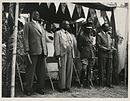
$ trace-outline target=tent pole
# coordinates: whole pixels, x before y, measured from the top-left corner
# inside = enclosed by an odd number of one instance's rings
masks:
[[[117,37],[116,28],[115,22],[114,11],[116,9],[112,9],[111,13],[112,12],[111,18],[112,28],[112,36],[114,40],[115,38],[115,41],[114,46],[117,50],[114,56],[113,57],[114,61],[115,61],[117,62],[113,62],[113,68],[115,68],[114,71],[115,69],[114,74],[112,77],[115,77],[113,78],[117,80],[115,82],[114,80],[112,81],[114,85],[115,83],[116,85],[119,84],[119,75],[118,70],[119,66],[119,62],[118,49]]]
[[[15,14],[15,25],[13,35],[13,50],[12,63],[12,68],[11,81],[11,97],[14,97],[15,95],[15,72],[16,60],[16,56],[17,42],[17,37],[18,25],[18,21],[19,7],[19,3],[16,3]]]
[[[124,73],[124,83],[126,87],[127,83],[127,73],[128,63],[127,65],[128,61],[128,38],[127,41],[127,46],[126,50],[127,48],[126,53],[127,51],[126,56],[125,63],[124,70],[125,68]],[[127,39],[128,37],[128,27],[129,29],[128,24],[129,20],[128,15],[129,17],[128,7],[126,7],[127,11],[126,22],[125,26],[126,30],[125,34],[126,32],[127,34]]]

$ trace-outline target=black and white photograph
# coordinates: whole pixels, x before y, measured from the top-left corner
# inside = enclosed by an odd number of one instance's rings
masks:
[[[2,35],[1,37],[2,49],[1,58],[2,56],[1,77],[1,98],[84,98],[128,98],[128,58],[129,20],[129,1],[118,2],[114,1],[110,2],[87,2],[87,0],[83,2],[78,2],[64,1],[66,2],[55,1],[51,2],[39,1],[32,2],[28,0],[29,1],[23,2],[6,2],[2,1],[2,15],[2,23],[1,28]]]

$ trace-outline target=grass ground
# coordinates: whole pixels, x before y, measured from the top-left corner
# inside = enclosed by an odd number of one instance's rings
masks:
[[[119,86],[114,86],[114,88],[110,88],[106,87],[102,88],[103,87],[95,87],[91,89],[76,87],[77,86],[72,86],[71,91],[73,92],[67,92],[61,93],[56,90],[53,91],[51,88],[51,86],[47,87],[46,87],[45,91],[45,95],[41,95],[37,93],[32,94],[34,95],[28,96],[24,95],[20,90],[16,91],[16,97],[20,97],[27,98],[27,97],[32,98],[127,98],[128,96],[128,88],[125,86],[121,85]]]

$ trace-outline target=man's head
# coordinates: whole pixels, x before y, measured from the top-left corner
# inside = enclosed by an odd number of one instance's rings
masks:
[[[24,26],[22,22],[18,21],[18,29],[19,31],[23,29]]]
[[[36,21],[40,20],[39,19],[39,15],[40,16],[38,11],[33,11],[32,14],[32,19]]]
[[[105,32],[109,31],[109,24],[108,23],[104,23],[102,26],[102,30]]]
[[[70,26],[68,21],[62,21],[61,25],[61,29],[62,28],[66,30],[67,30],[71,27]]]
[[[108,34],[112,35],[112,27],[109,27]]]
[[[86,34],[90,34],[90,33],[92,29],[92,25],[90,23],[86,23],[82,25],[82,28],[85,33]]]
[[[52,27],[51,23],[47,23],[46,25],[46,29],[47,31],[51,31]]]

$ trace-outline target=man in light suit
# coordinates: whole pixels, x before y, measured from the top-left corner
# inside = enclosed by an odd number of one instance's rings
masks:
[[[59,64],[60,62],[61,66],[59,66],[59,91],[62,92],[66,91],[70,91],[72,78],[73,66],[74,49],[73,46],[73,40],[71,35],[67,30],[70,28],[69,23],[68,21],[62,21],[61,25],[61,29],[56,32],[54,36],[54,43],[55,55],[59,60]]]
[[[102,26],[102,30],[99,34],[98,32],[97,39],[98,54],[99,66],[99,72],[100,82],[100,86],[106,86],[112,88],[114,87],[111,85],[112,79],[112,51],[116,49],[112,46],[112,41],[111,37],[108,33],[109,29],[109,25],[106,23],[105,22]],[[105,79],[106,77],[106,81]]]
[[[44,80],[45,76],[44,78],[45,72],[45,58],[47,55],[46,39],[44,38],[46,38],[45,31],[42,26],[38,23],[39,17],[39,13],[38,11],[34,11],[32,14],[32,21],[25,24],[24,29],[24,41],[25,51],[28,58],[28,63],[26,69],[26,80],[25,89],[24,93],[27,95],[31,95],[32,93],[32,89],[34,78],[35,73],[36,73],[38,86],[36,90],[37,93],[44,94],[44,90],[43,92],[44,86]]]

